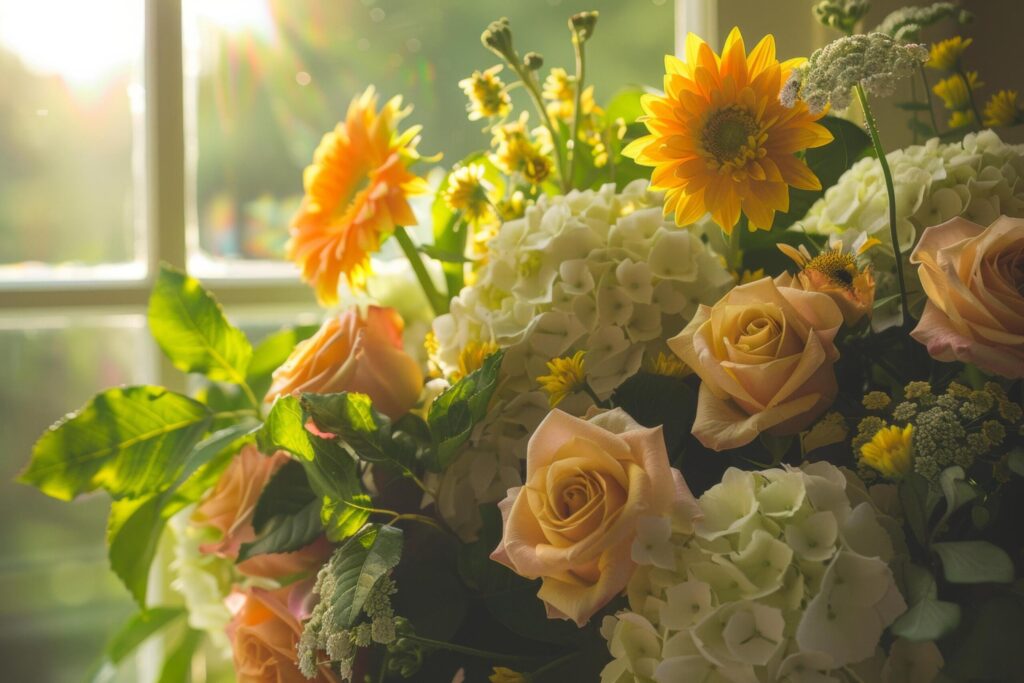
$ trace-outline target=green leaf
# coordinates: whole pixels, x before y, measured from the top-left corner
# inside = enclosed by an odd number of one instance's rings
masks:
[[[937,585],[933,574],[928,570],[918,565],[908,564],[904,568],[904,581],[906,585],[907,599],[909,604],[913,605],[926,600],[933,600],[937,598]]]
[[[641,372],[628,379],[615,390],[612,399],[614,405],[622,408],[641,425],[648,427],[662,426],[666,447],[670,457],[677,452],[690,432],[696,409],[696,397],[693,389],[684,379]]]
[[[165,658],[158,683],[187,683],[191,682],[192,662],[195,653],[203,638],[203,632],[190,628],[186,632],[179,643]]]
[[[1010,470],[1020,476],[1024,476],[1024,448],[1020,447],[1015,447],[1007,454],[1007,463]]]
[[[215,381],[225,381],[240,385],[245,383],[246,373],[252,354],[252,348],[244,334],[228,322],[218,302],[194,279],[166,265],[162,265],[149,301],[148,320],[153,337],[175,367],[184,372],[200,373]]]
[[[503,355],[500,350],[486,359],[480,368],[466,376],[435,399],[429,408],[427,421],[433,438],[434,448],[432,459],[428,464],[437,472],[447,467],[454,459],[459,449],[468,439],[475,424],[485,417],[490,400],[497,386]]]
[[[187,613],[186,609],[182,607],[155,607],[137,613],[124,624],[106,645],[104,656],[106,660],[115,665],[119,663],[150,637]]]
[[[432,245],[421,245],[417,248],[420,252],[435,260],[445,263],[464,264],[472,261],[463,254],[443,251]]]
[[[954,603],[932,599],[925,599],[912,606],[909,610],[900,616],[891,626],[892,634],[912,641],[919,642],[937,640],[947,635],[956,629],[960,622],[961,616],[960,606]]]
[[[321,519],[329,540],[340,541],[357,533],[369,519],[371,500],[362,487],[357,462],[353,456],[335,442],[309,435],[309,441],[313,448],[314,454],[311,460],[302,462],[313,491],[322,499]]]
[[[932,544],[932,548],[942,560],[945,578],[952,583],[1011,583],[1014,577],[1014,568],[1012,560],[1006,552],[997,546],[986,541],[957,541]]]
[[[311,502],[317,500],[316,494],[311,489],[304,468],[300,462],[292,460],[283,465],[273,476],[264,488],[254,509],[252,522],[256,532],[261,532],[266,524],[275,517],[296,515]]]
[[[898,492],[905,518],[914,536],[921,545],[926,545],[928,537],[928,523],[930,516],[928,505],[929,484],[927,479],[916,473],[910,473],[900,482]]]
[[[306,461],[311,461],[315,455],[309,440],[309,435],[305,428],[305,420],[299,400],[292,396],[282,396],[276,400],[262,427],[256,434],[257,444],[262,452],[271,453],[277,450],[284,450]]]
[[[966,475],[962,467],[958,466],[951,466],[941,472],[939,478],[940,487],[946,502],[945,509],[936,526],[936,530],[941,530],[954,512],[964,505],[977,497],[977,492],[965,481]]]
[[[202,436],[212,419],[208,408],[189,398],[152,385],[109,389],[97,395],[81,409],[53,425],[36,443],[29,466],[19,477],[19,481],[35,486],[48,495],[63,500],[70,500],[80,494],[102,488],[116,498],[144,496],[170,487],[182,472],[191,449]]]
[[[407,471],[412,467],[416,447],[406,441],[392,439],[392,426],[389,419],[374,409],[370,397],[364,394],[345,392],[333,394],[302,394],[301,403],[305,412],[320,430],[337,435],[362,461],[373,463],[392,463]]]
[[[315,325],[303,325],[283,329],[269,335],[255,348],[247,371],[246,380],[256,396],[264,396],[271,386],[273,372],[285,362],[298,344],[313,335],[319,328]]]
[[[264,529],[254,541],[241,544],[236,562],[241,562],[260,554],[293,552],[305,547],[314,541],[323,531],[323,525],[321,521],[321,504],[319,500],[314,499],[294,514],[278,515],[271,518],[265,525]]]
[[[186,466],[174,485],[165,491],[143,499],[131,499],[115,500],[112,505],[107,527],[108,556],[111,568],[119,578],[139,605],[144,609],[150,567],[155,556],[161,535],[168,519],[198,498],[214,484],[219,474],[237,452],[238,441],[252,429],[252,423],[246,422],[227,428],[209,436],[197,445],[189,455]]]
[[[1019,647],[1024,640],[1024,602],[1017,596],[1002,591],[989,597],[964,603],[963,623],[954,636],[944,641],[942,651],[945,662],[943,673],[955,681],[1021,681],[1019,674],[1024,670],[1024,648]]]
[[[329,562],[327,572],[331,576],[330,590],[324,591],[323,574],[317,581],[325,616],[322,623],[332,624],[335,629],[347,629],[354,625],[367,599],[378,580],[392,570],[398,563],[401,557],[403,538],[401,530],[395,527],[380,525],[368,525],[336,551]]]
[[[605,108],[605,120],[608,125],[614,125],[620,117],[627,124],[634,123],[644,113],[641,104],[641,99],[644,93],[643,89],[639,87],[628,87],[619,90],[608,102]]]

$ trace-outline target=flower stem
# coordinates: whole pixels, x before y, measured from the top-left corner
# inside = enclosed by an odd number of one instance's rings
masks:
[[[553,151],[559,175],[562,181],[563,192],[568,192],[571,186],[571,181],[566,175],[566,162],[563,156],[564,146],[559,143],[560,137],[544,104],[542,95],[538,84],[534,77],[534,73],[519,65],[512,65],[533,100],[539,115],[544,125],[548,130],[552,139]]]
[[[575,53],[576,67],[576,77],[574,99],[574,112],[570,144],[566,146],[569,154],[568,181],[570,187],[575,176],[575,169],[579,148],[579,131],[582,117],[581,106],[582,94],[585,81],[585,56],[584,41],[580,39],[579,34],[574,31],[572,41]]]
[[[975,117],[975,128],[980,131],[982,128],[982,117],[975,100],[973,89],[967,75],[961,67],[958,67],[956,72],[963,82],[968,94],[968,97],[971,109]]]
[[[875,152],[880,164],[887,189],[890,234],[895,259],[904,327],[910,323],[910,319],[907,293],[903,270],[903,261],[897,232],[896,202],[894,185],[890,168],[878,134],[877,126],[865,92],[859,82],[854,88],[864,113],[865,122],[869,132]]]
[[[413,269],[419,283],[435,315],[439,315],[448,312],[449,302],[438,291],[424,265],[422,259],[405,227],[397,226],[394,231],[394,236]]]
[[[402,637],[416,643],[430,647],[489,660],[509,662],[524,663],[536,661],[534,657],[493,652],[470,647],[453,643],[426,638],[415,634],[403,634]]]
[[[924,65],[919,65],[919,69],[924,88],[925,95],[932,128],[936,136],[939,135],[939,129],[937,119],[935,115],[934,106],[931,89],[927,77]]]

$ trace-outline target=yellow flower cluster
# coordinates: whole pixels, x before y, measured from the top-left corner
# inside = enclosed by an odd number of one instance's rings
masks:
[[[1024,108],[1017,90],[1001,89],[988,99],[980,112],[974,99],[974,93],[984,86],[976,71],[965,71],[963,64],[963,56],[974,39],[955,36],[931,45],[928,67],[949,73],[948,77],[942,79],[933,86],[932,91],[942,100],[945,108],[951,112],[947,124],[953,129],[982,124],[988,127],[1017,125],[1024,122]]]

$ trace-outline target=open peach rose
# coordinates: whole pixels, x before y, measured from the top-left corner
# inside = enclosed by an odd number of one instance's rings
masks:
[[[320,683],[340,683],[339,679],[327,665],[320,665],[316,679],[306,679],[298,668],[296,647],[302,632],[302,626],[297,617],[290,612],[288,606],[292,586],[273,591],[254,588],[243,594],[234,594],[229,601],[235,608],[234,617],[227,630],[232,646],[236,680],[240,683],[306,683],[310,680]]]
[[[285,363],[274,372],[272,385],[265,400],[273,401],[277,396],[302,392],[331,393],[346,391],[363,393],[370,396],[376,409],[394,419],[406,413],[418,401],[423,385],[423,375],[418,363],[405,352],[402,343],[403,320],[394,309],[370,306],[364,315],[355,307],[327,320],[313,336],[299,344]]]
[[[255,541],[256,535],[252,522],[255,507],[264,488],[275,472],[290,459],[283,451],[270,456],[263,456],[254,445],[246,445],[235,457],[221,476],[216,485],[199,504],[193,516],[193,523],[215,527],[221,534],[219,541],[202,545],[201,551],[235,559],[242,544]],[[256,555],[235,566],[239,572],[248,576],[277,579],[315,571],[330,555],[332,548],[325,538],[321,537],[310,545],[294,552]]]
[[[702,379],[692,433],[706,446],[717,451],[747,444],[764,431],[774,434],[794,434],[811,424],[833,401],[838,388],[833,366],[839,355],[833,340],[844,317],[838,306],[827,294],[779,286],[769,278],[736,287],[712,307],[702,305],[683,331],[668,342],[671,349]]]
[[[973,363],[985,371],[1008,378],[1024,378],[1024,219],[1003,216],[986,228],[959,217],[926,229],[911,256],[911,262],[919,265],[919,276],[928,299],[921,319],[911,335],[927,347],[930,355],[939,360]]]
[[[506,498],[499,505],[503,518],[503,538],[491,557],[526,578],[543,580],[538,596],[546,605],[549,618],[569,618],[582,627],[595,612],[624,590],[636,566],[630,555],[640,518],[668,515],[678,510],[692,517],[698,507],[679,472],[670,468],[661,428],[644,429],[621,410],[609,411],[584,420],[554,409],[533,433],[528,446],[526,484],[509,490]]]

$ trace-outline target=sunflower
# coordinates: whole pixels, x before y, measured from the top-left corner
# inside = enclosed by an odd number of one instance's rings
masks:
[[[428,191],[428,184],[407,169],[417,159],[418,125],[399,134],[397,126],[410,110],[401,108],[401,97],[393,97],[378,112],[376,94],[371,87],[351,101],[345,120],[324,136],[314,153],[313,163],[305,169],[303,176],[305,195],[291,224],[287,255],[299,265],[303,279],[314,287],[318,300],[325,306],[338,301],[338,281],[343,274],[352,289],[363,289],[370,266],[369,255],[379,249],[381,241],[398,226],[416,225],[416,221],[407,197]]]
[[[789,210],[788,186],[810,190],[822,189],[819,179],[795,153],[808,148],[823,146],[832,140],[831,134],[816,121],[824,114],[811,114],[803,101],[788,109],[779,102],[780,90],[799,60],[777,62],[773,37],[769,34],[747,56],[741,34],[735,27],[727,38],[721,58],[703,41],[692,33],[686,38],[686,62],[666,55],[665,96],[645,95],[642,100],[644,122],[650,134],[631,143],[622,153],[642,165],[654,167],[651,180],[652,189],[665,191],[665,215],[674,212],[677,225],[689,225],[709,211],[713,220],[727,232],[731,232],[742,212],[748,217],[750,229],[770,229],[776,212]]]

